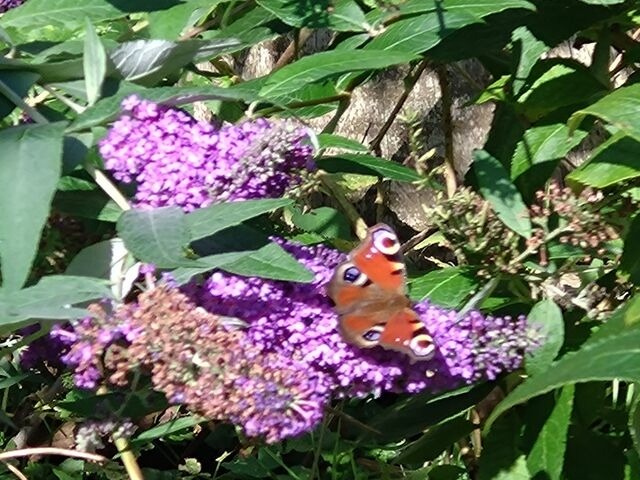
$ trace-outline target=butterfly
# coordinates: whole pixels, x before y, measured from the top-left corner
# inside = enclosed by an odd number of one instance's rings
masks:
[[[411,307],[411,303],[406,294],[406,270],[400,249],[400,242],[392,228],[384,224],[378,224],[368,229],[366,237],[348,256],[348,260],[338,265],[327,287],[327,293],[335,305],[335,309],[339,316],[339,331],[346,341],[362,348],[371,348],[377,346],[401,352],[411,357],[413,361],[430,359],[435,352],[435,346],[432,338],[418,315]]]

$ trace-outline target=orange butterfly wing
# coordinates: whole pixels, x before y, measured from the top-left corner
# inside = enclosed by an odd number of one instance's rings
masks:
[[[363,241],[349,256],[349,260],[338,266],[328,288],[328,293],[334,302],[336,310],[340,316],[339,328],[344,340],[364,348],[370,348],[378,345],[384,348],[399,351],[410,356],[414,360],[429,359],[435,350],[432,339],[418,316],[410,307],[410,303],[405,294],[405,268],[400,252],[400,245],[396,235],[391,228],[382,223],[369,229],[367,236]]]

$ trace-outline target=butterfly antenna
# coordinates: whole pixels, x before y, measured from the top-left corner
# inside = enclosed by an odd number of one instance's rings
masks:
[[[470,311],[476,309],[481,302],[485,299],[490,296],[497,286],[499,282],[499,277],[497,276],[487,282],[464,306],[458,313],[456,319],[456,323],[460,322]]]

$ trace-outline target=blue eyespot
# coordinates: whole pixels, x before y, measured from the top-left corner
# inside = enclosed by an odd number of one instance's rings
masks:
[[[360,278],[361,274],[361,273],[358,268],[357,268],[353,266],[348,268],[344,271],[343,277],[344,281],[350,283],[354,283]]]

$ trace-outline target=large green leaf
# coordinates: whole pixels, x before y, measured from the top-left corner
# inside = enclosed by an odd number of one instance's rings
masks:
[[[164,438],[167,436],[180,431],[188,429],[192,429],[199,424],[205,422],[206,418],[194,415],[189,415],[189,416],[173,419],[156,426],[137,435],[132,441],[133,444],[137,444],[150,441],[159,438]]]
[[[220,269],[239,275],[250,277],[252,276],[276,280],[307,283],[311,282],[314,277],[313,273],[308,270],[299,262],[281,247],[275,243],[269,243],[258,250],[240,258],[220,265]]]
[[[416,171],[395,162],[370,155],[360,154],[343,153],[330,157],[323,157],[317,161],[318,167],[330,173],[353,173],[365,175],[379,176],[388,179],[405,182],[411,182],[423,179]]]
[[[123,213],[117,223],[117,229],[120,236],[124,241],[127,249],[133,253],[135,257],[144,262],[150,263],[160,268],[169,268],[201,266],[197,261],[188,259],[186,255],[186,249],[190,241],[190,234],[185,215],[179,207],[164,207],[150,210],[130,210]]]
[[[415,55],[402,52],[378,51],[372,50],[368,51],[359,51],[355,56],[353,52],[333,51],[323,52],[305,57],[276,71],[268,77],[260,91],[260,95],[266,98],[276,98],[287,95],[309,84],[326,78],[341,73],[383,69],[395,65],[406,63],[416,59]]]
[[[320,28],[328,28],[339,31],[363,31],[369,29],[364,13],[354,0],[317,0],[302,7],[298,2],[287,0],[258,0],[257,3],[267,10],[271,12],[287,24],[297,27]]]
[[[473,275],[470,270],[463,267],[452,267],[433,271],[411,281],[410,286],[410,295],[412,299],[419,300],[427,299],[435,304],[450,308],[456,308],[461,306],[464,302],[474,291],[478,285],[477,279]]]
[[[160,103],[165,103],[173,105],[180,105],[202,100],[209,100],[252,101],[257,98],[253,95],[242,90],[229,89],[212,86],[204,87],[169,87],[145,88],[127,83],[118,93],[110,97],[102,99],[79,115],[72,123],[69,130],[74,131],[82,130],[106,123],[116,118],[120,112],[122,100],[130,95],[135,94],[145,99]]]
[[[640,120],[637,114],[640,108],[640,82],[632,85],[619,88],[615,90],[591,105],[573,114],[569,120],[568,125],[573,130],[577,127],[588,114],[599,118],[615,126],[638,141],[640,141]]]
[[[0,21],[0,26],[4,28],[11,28],[29,30],[44,27],[57,27],[68,29],[81,26],[87,17],[91,22],[115,19],[126,15],[108,0],[85,0],[81,1],[71,0],[30,0],[19,7],[11,10],[4,14]]]
[[[23,286],[27,278],[39,244],[41,231],[49,214],[50,206],[61,171],[64,124],[30,125],[0,130],[0,146],[3,156],[0,166],[0,243],[0,258],[3,284],[2,289],[17,290]]]
[[[640,163],[638,159],[640,155],[640,141],[620,133],[618,133],[599,146],[592,154],[589,160],[573,171],[566,177],[568,182],[576,182],[581,184],[598,188],[604,188],[640,176]]]
[[[148,28],[151,38],[157,39],[176,40],[187,28],[192,26],[202,16],[219,4],[230,0],[190,0],[183,3],[179,3],[170,8],[149,13],[149,24]]]
[[[519,192],[511,181],[507,172],[499,161],[484,150],[476,150],[474,154],[473,169],[477,177],[480,193],[491,205],[496,214],[507,227],[526,238],[530,238],[532,228],[528,210]]]
[[[519,8],[534,9],[533,5],[529,1],[519,0],[495,1],[491,0],[474,1],[468,0],[416,0],[403,7],[403,12],[414,15],[391,24],[383,33],[379,35],[366,46],[365,50],[369,49],[403,51],[416,54],[421,53],[432,48],[456,31],[466,26],[482,22],[483,17],[512,8]],[[425,11],[429,12],[421,15],[414,14]]]
[[[492,390],[493,386],[486,383],[470,387],[464,387],[460,389],[436,395],[427,392],[412,396],[405,400],[397,402],[380,413],[370,422],[370,426],[379,432],[384,440],[391,442],[405,439],[422,432],[429,427],[464,412],[484,398]]]
[[[102,298],[111,298],[111,293],[107,282],[95,278],[60,275],[43,277],[35,286],[14,292],[0,291],[0,324],[3,330],[22,323],[31,318],[46,319],[57,319],[78,318],[78,309],[70,308],[69,305],[74,305],[79,303]]]
[[[563,107],[576,105],[580,106],[606,91],[604,86],[596,79],[588,68],[581,65],[565,64],[563,60],[547,60],[543,63],[538,64],[547,69],[533,83],[531,87],[519,98],[519,105],[521,112],[525,114],[528,119],[533,122]]]
[[[289,199],[258,199],[235,202],[230,202],[218,204],[196,210],[186,215],[186,220],[190,233],[192,241],[207,237],[229,227],[240,224],[246,220],[291,204],[294,202]]]
[[[518,61],[513,80],[512,86],[514,94],[518,95],[526,84],[529,75],[534,65],[538,61],[542,54],[550,49],[544,42],[539,40],[526,26],[521,26],[514,30],[512,37],[514,56],[518,56]]]
[[[487,430],[495,420],[507,410],[532,398],[554,390],[565,385],[593,381],[618,379],[633,382],[640,381],[640,325],[640,310],[637,306],[640,299],[636,298],[624,309],[618,310],[606,324],[613,324],[606,330],[606,334],[596,335],[584,344],[578,351],[569,353],[550,365],[545,374],[531,377],[510,393],[495,409],[487,422]]]
[[[202,265],[198,267],[181,267],[171,271],[171,277],[178,285],[182,285],[190,281],[194,276],[199,275],[218,268],[224,265],[238,260],[244,257],[255,253],[255,251],[241,251],[237,252],[231,252],[215,254],[198,258],[198,263]]]
[[[523,138],[518,143],[511,162],[511,179],[517,183],[526,198],[530,198],[533,193],[542,187],[549,178],[562,158],[573,148],[579,144],[586,135],[584,131],[578,131],[571,133],[565,124],[551,124],[528,129],[524,134]]]
[[[529,471],[534,478],[539,476],[553,480],[561,480],[562,476],[568,432],[572,414],[575,387],[571,384],[562,389],[554,407],[538,434],[535,442],[527,457],[527,464]]]
[[[434,460],[444,451],[457,441],[467,436],[476,428],[472,422],[468,419],[466,414],[464,414],[444,421],[429,428],[427,432],[420,438],[403,449],[400,454],[395,460],[396,463],[423,464],[426,462]]]
[[[155,84],[164,77],[178,70],[192,61],[216,56],[232,47],[238,46],[239,42],[233,39],[221,40],[193,40],[177,42],[158,39],[152,40],[138,40],[122,43],[117,48],[110,52],[110,57],[116,69],[126,80],[147,85]]]
[[[530,480],[531,478],[524,455],[518,448],[520,433],[518,418],[513,414],[509,414],[498,420],[495,426],[484,439],[482,456],[480,458],[478,480]]]
[[[539,375],[545,373],[559,352],[564,342],[564,323],[561,309],[550,299],[545,299],[534,305],[527,318],[527,322],[531,329],[535,331],[537,336],[541,339],[541,345],[535,350],[527,355],[526,364],[527,373],[531,375]]]

